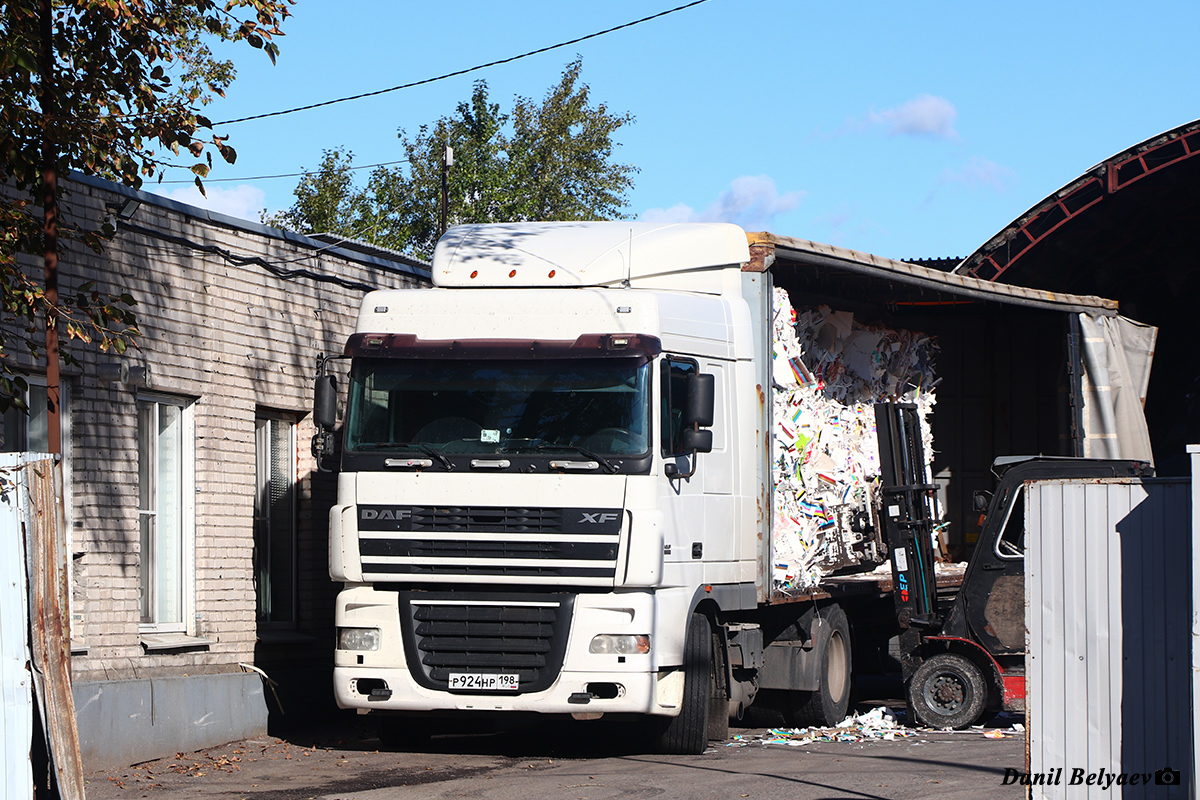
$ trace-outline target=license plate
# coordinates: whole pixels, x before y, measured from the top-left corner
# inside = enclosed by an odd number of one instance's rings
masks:
[[[475,673],[450,673],[448,679],[448,688],[454,690],[509,691],[513,691],[519,689],[519,676],[514,673],[491,674]]]

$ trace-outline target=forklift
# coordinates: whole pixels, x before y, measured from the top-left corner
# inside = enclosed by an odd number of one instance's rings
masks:
[[[929,480],[916,406],[909,404],[878,404],[875,411],[880,449],[882,496],[882,524],[892,563],[894,604],[899,633],[899,656],[910,721],[941,729],[962,729],[975,723],[986,713],[1025,710],[1025,488],[1028,480],[1055,479],[1153,477],[1153,470],[1147,462],[1040,456],[997,457],[991,469],[998,482],[994,492],[975,492],[974,509],[984,514],[979,535],[958,591],[951,600],[939,599],[935,580],[933,538],[938,525],[935,485]]]

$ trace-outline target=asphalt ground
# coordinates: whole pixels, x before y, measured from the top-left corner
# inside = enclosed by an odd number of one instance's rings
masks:
[[[769,729],[733,727],[728,742],[713,745],[697,757],[647,754],[644,724],[597,721],[530,721],[494,730],[461,729],[436,737],[412,752],[382,746],[369,719],[350,717],[280,735],[259,738],[85,776],[88,800],[128,800],[132,798],[246,798],[250,800],[396,800],[470,797],[500,800],[642,798],[887,798],[944,797],[998,800],[1025,796],[1021,786],[1003,783],[1006,768],[1024,770],[1025,734],[1011,727],[1016,718],[993,720],[992,727],[956,732],[919,731],[915,736],[887,741],[814,741],[802,745],[764,744]],[[1004,738],[989,738],[984,734],[999,728]]]

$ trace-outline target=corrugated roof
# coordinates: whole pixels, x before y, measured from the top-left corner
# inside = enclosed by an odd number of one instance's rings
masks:
[[[429,264],[409,256],[382,248],[354,243],[348,240],[331,245],[329,240],[278,229],[134,189],[97,177],[71,171],[69,180],[136,200],[141,203],[172,210],[190,217],[269,238],[284,240],[296,246],[325,252],[393,272],[429,280]]]
[[[992,282],[826,244],[763,232],[747,233],[749,245],[771,248],[777,260],[781,258],[799,264],[811,264],[869,280],[873,279],[956,297],[964,297],[980,301],[1005,303],[1064,311],[1079,311],[1109,315],[1117,313],[1118,305],[1116,301],[1094,296],[1074,295]]]

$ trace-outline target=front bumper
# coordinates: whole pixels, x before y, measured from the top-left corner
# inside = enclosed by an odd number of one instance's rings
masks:
[[[677,653],[660,662],[670,638],[656,636],[657,606],[653,592],[623,592],[575,595],[570,601],[570,613],[561,619],[567,628],[560,661],[554,659],[555,669],[516,692],[447,690],[445,682],[434,683],[417,655],[441,655],[427,648],[436,644],[428,638],[416,646],[410,622],[405,635],[400,618],[410,612],[412,603],[434,607],[465,604],[496,607],[501,596],[462,592],[426,600],[408,598],[406,593],[353,585],[338,595],[337,627],[378,629],[378,650],[335,650],[334,689],[337,703],[344,708],[357,708],[360,712],[481,711],[533,712],[546,714],[619,713],[677,715],[682,697],[682,674]],[[597,634],[651,636],[651,653],[622,655],[589,652],[589,645]],[[461,672],[491,674],[507,672],[503,668],[483,666],[475,668],[453,668]]]
[[[520,694],[485,693],[463,694],[431,690],[416,685],[406,667],[387,668],[339,667],[334,670],[335,697],[341,708],[357,708],[361,714],[379,711],[475,711],[532,712],[546,714],[599,713],[610,714],[621,713],[677,715],[682,694],[682,672],[677,670],[663,673],[562,672],[553,686],[543,692]],[[391,694],[385,697],[378,691],[381,683]]]

